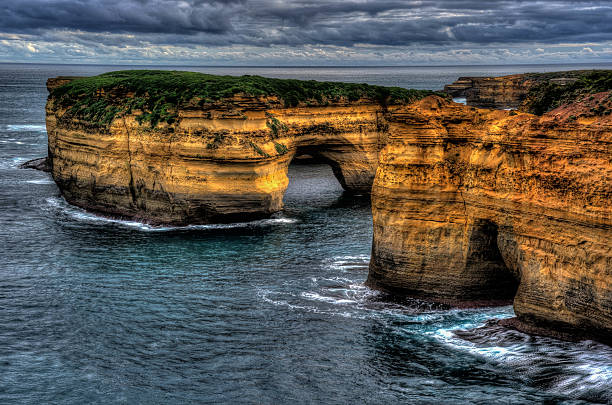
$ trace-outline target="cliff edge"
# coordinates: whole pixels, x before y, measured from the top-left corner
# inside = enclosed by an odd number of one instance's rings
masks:
[[[461,77],[453,83],[445,86],[444,91],[453,97],[462,97],[466,99],[467,105],[480,108],[503,109],[512,109],[539,115],[543,114],[565,104],[571,103],[583,96],[611,90],[612,86],[612,70],[583,70],[581,71],[574,71],[539,73],[529,73],[495,77]]]

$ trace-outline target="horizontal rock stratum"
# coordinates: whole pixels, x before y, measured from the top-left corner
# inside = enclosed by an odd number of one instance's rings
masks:
[[[611,92],[596,94],[582,103],[561,107],[541,117],[522,113],[477,109],[430,97],[395,112],[388,117],[389,131],[386,146],[382,151],[372,192],[374,237],[368,284],[373,287],[444,302],[469,304],[475,301],[513,299],[515,312],[524,329],[543,327],[561,332],[577,330],[606,341],[612,341],[612,116],[593,116],[590,105],[612,105]]]
[[[155,224],[196,224],[247,220],[267,216],[282,209],[282,196],[288,184],[287,172],[289,163],[296,154],[309,154],[328,162],[343,187],[349,191],[369,193],[387,128],[384,113],[390,105],[405,105],[433,92],[357,84],[271,79],[255,76],[217,76],[186,72],[152,71],[122,71],[85,78],[62,77],[48,80],[47,126],[52,174],[66,200],[75,205],[108,215],[133,218]]]

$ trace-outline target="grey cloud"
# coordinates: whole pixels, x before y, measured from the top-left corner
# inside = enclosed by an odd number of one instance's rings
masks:
[[[550,43],[612,40],[612,6],[609,1],[579,1],[439,0],[402,1],[384,0],[347,1],[335,0],[293,1],[261,0],[23,0],[5,2],[0,8],[0,32],[27,34],[50,38],[63,31],[77,31],[76,37],[83,41],[113,41],[113,37],[98,34],[134,34],[133,42],[144,41],[155,44],[203,45],[211,46],[246,45],[265,47],[275,45],[297,46],[316,45],[353,46],[359,44],[394,46],[472,44],[516,44],[536,42]]]
[[[0,28],[4,31],[21,32],[40,31],[46,29],[80,30],[88,32],[179,33],[185,34],[204,33],[217,34],[232,31],[231,17],[242,2],[238,0],[183,1],[167,0],[27,0],[16,2],[8,2],[0,6]]]

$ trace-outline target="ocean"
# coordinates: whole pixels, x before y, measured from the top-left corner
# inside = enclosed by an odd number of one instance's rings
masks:
[[[278,404],[295,403],[440,404],[612,403],[612,348],[590,341],[570,343],[508,331],[487,321],[514,316],[512,308],[448,309],[420,301],[393,297],[365,288],[372,233],[369,198],[346,195],[327,165],[292,165],[284,211],[267,220],[236,224],[156,228],[135,222],[104,219],[67,204],[48,174],[17,168],[21,162],[46,155],[47,145],[44,117],[47,78],[62,75],[92,75],[112,70],[143,68],[135,66],[0,64],[0,403],[37,404],[99,404],[216,403]],[[162,67],[218,74],[254,74],[272,77],[345,81],[436,90],[462,76],[488,75],[612,67],[612,63],[597,65],[542,65],[350,68],[274,67]]]

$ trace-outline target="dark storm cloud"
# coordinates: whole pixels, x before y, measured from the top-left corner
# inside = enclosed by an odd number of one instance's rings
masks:
[[[0,28],[5,32],[25,32],[52,29],[80,30],[88,32],[159,33],[180,33],[184,34],[205,33],[219,34],[232,30],[230,19],[242,1],[238,0],[181,1],[169,0],[24,0],[8,1],[0,6]]]
[[[135,34],[137,38],[157,44],[195,44],[218,45],[240,44],[260,46],[281,45],[298,46],[312,44],[347,46],[359,44],[386,45],[393,46],[466,43],[477,44],[543,42],[551,43],[612,40],[612,5],[610,1],[508,1],[504,0],[480,1],[471,0],[415,1],[347,1],[209,0],[23,0],[5,2],[0,7],[0,32],[52,36],[59,31],[79,31],[85,36],[95,33]]]

